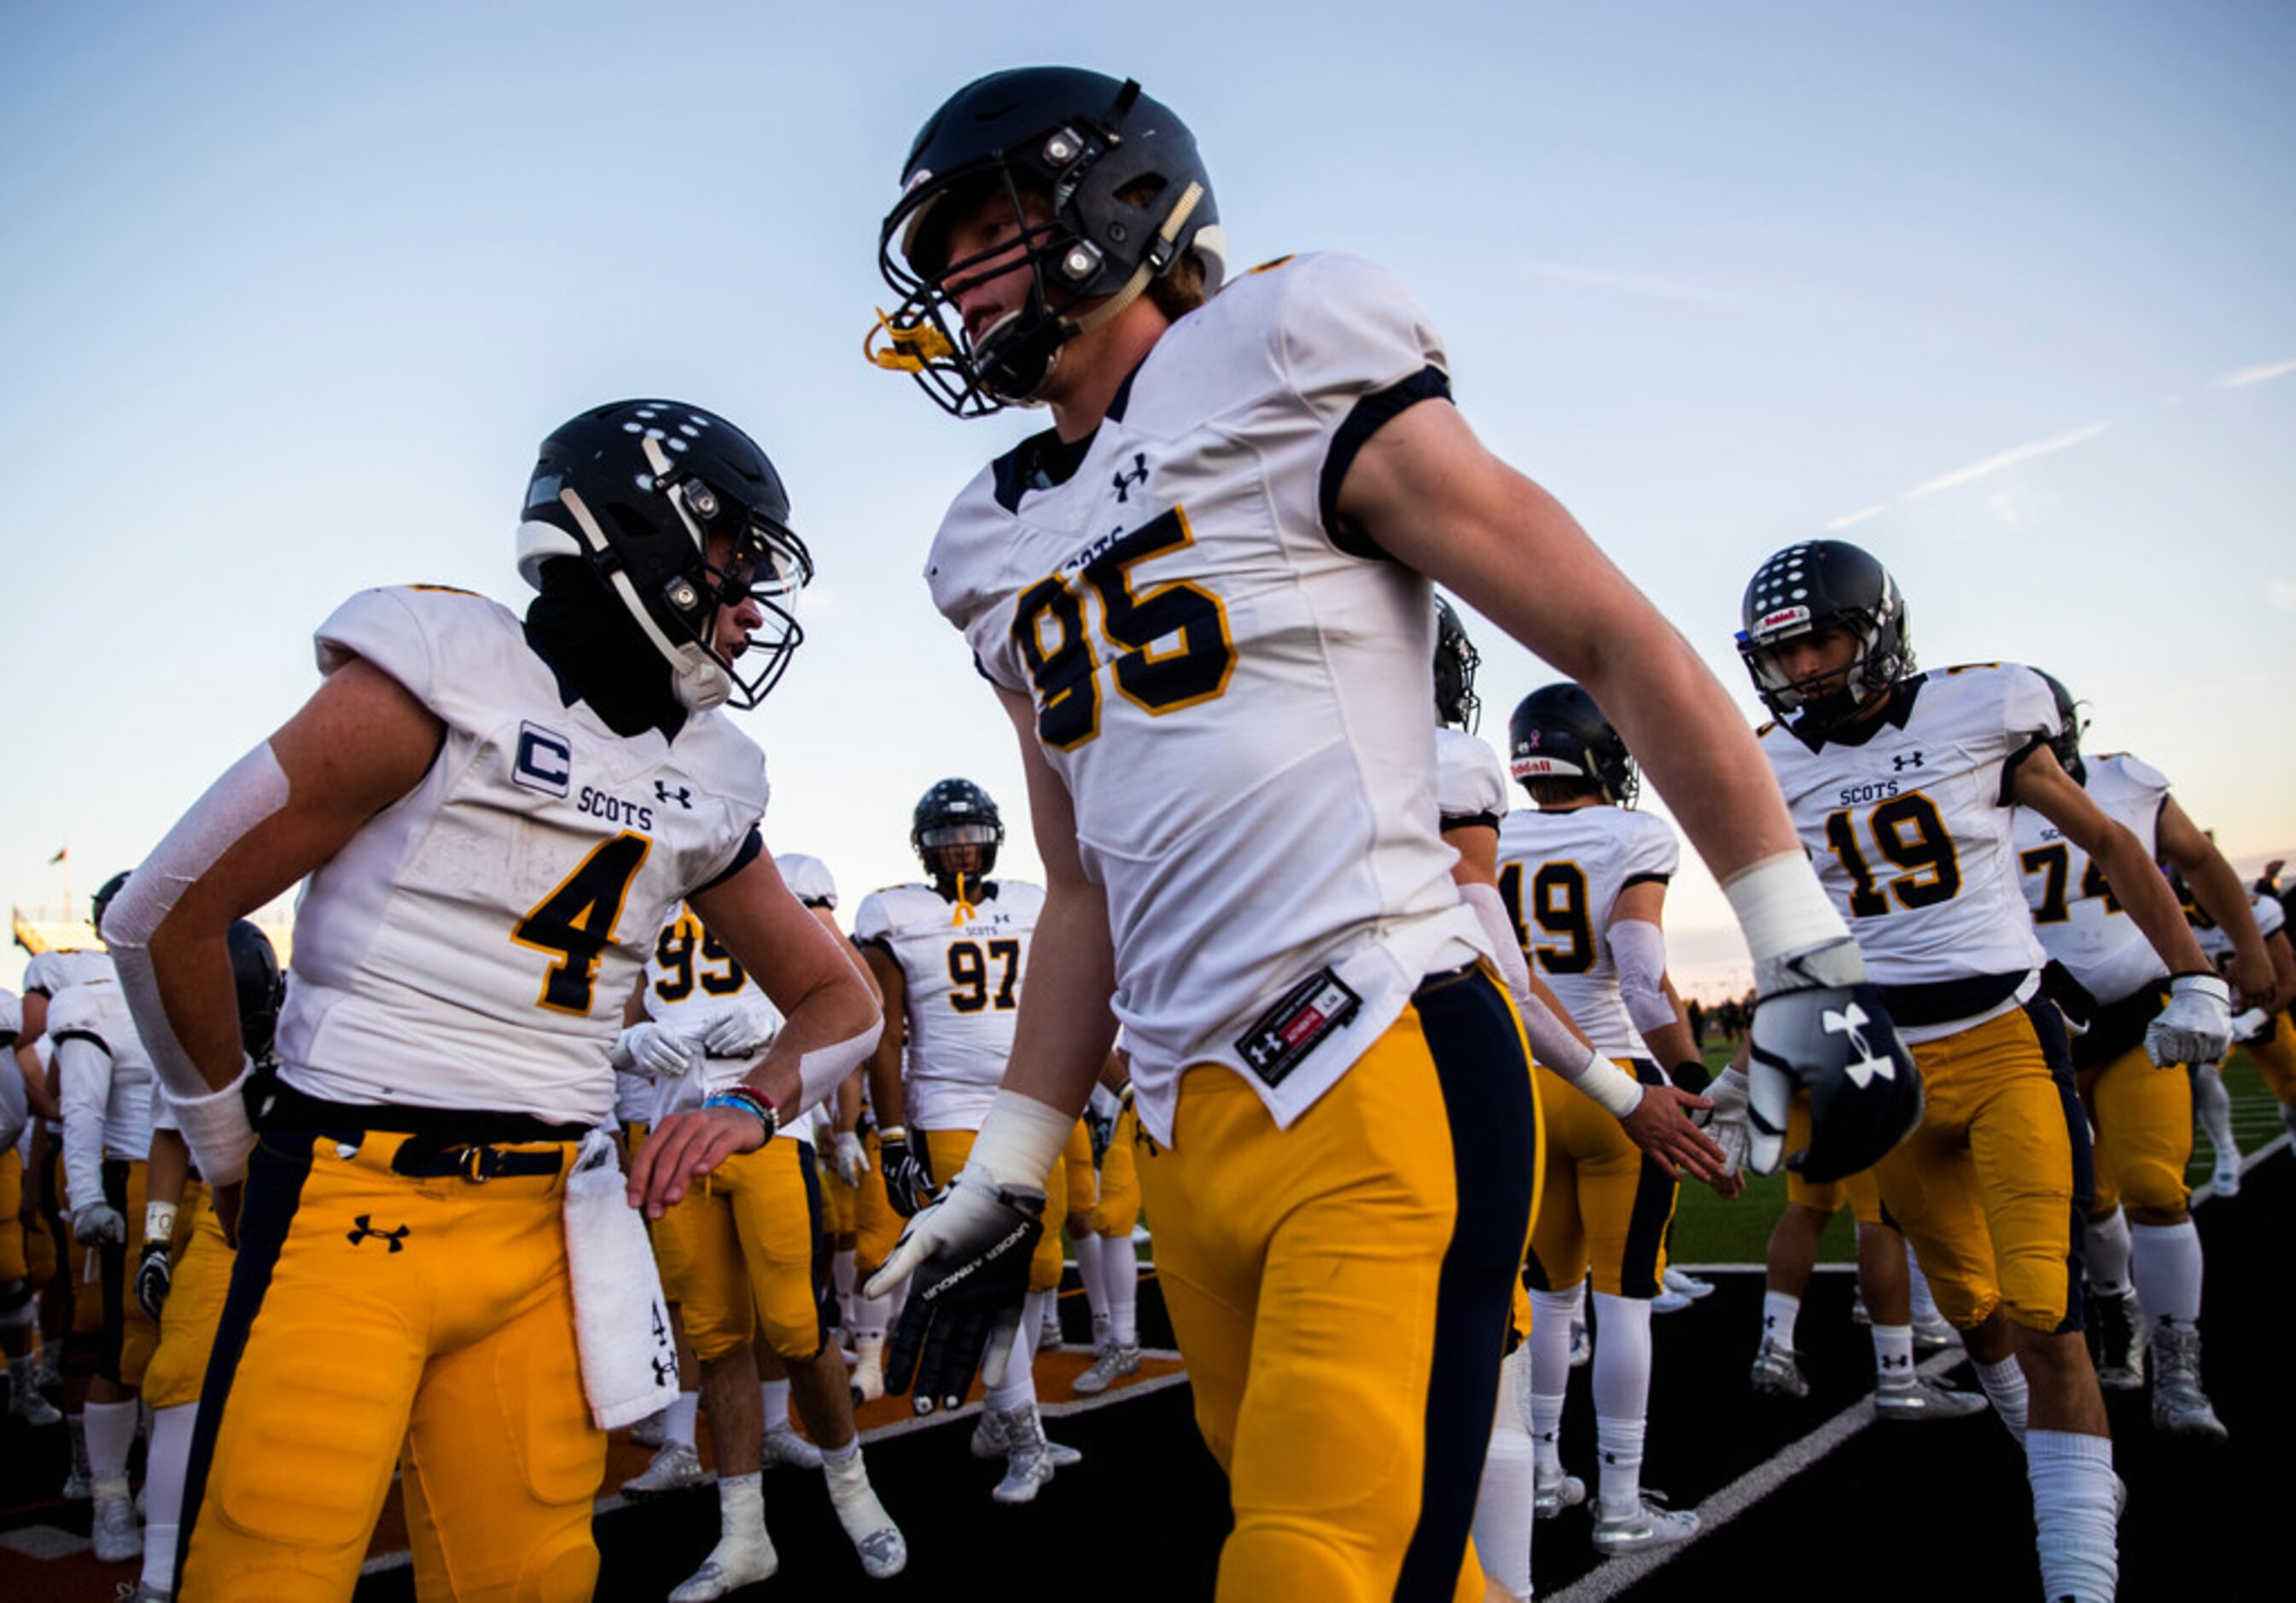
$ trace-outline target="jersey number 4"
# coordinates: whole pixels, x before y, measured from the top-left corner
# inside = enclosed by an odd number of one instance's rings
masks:
[[[1849,908],[1853,917],[1872,917],[1892,911],[1891,896],[1905,908],[1920,908],[1949,900],[1957,893],[1962,883],[1955,847],[1936,808],[1925,793],[1916,791],[1889,799],[1866,813],[1864,833],[1879,857],[1903,871],[1886,879],[1887,895],[1878,883],[1861,840],[1853,809],[1838,810],[1827,815],[1824,827],[1827,843],[1852,883]]]
[[[1057,572],[1030,586],[1019,598],[1011,631],[1033,681],[1039,739],[1048,746],[1070,751],[1096,737],[1100,722],[1099,656],[1086,626],[1086,588],[1098,596],[1104,647],[1114,656],[1113,678],[1119,692],[1155,717],[1219,697],[1226,688],[1236,661],[1224,608],[1217,596],[1195,585],[1175,580],[1136,595],[1129,571],[1142,561],[1193,545],[1193,536],[1183,510],[1176,506],[1112,542],[1083,567],[1078,577]]]
[[[594,848],[565,880],[517,923],[510,937],[515,943],[558,957],[546,974],[537,1005],[556,1011],[586,1015],[591,1007],[600,954],[611,940],[632,882],[652,844],[644,835],[625,832]]]
[[[2070,865],[2069,847],[2061,842],[2021,852],[2020,860],[2024,874],[2042,875],[2043,899],[2031,916],[2037,925],[2064,923],[2070,916],[2066,893]],[[2080,897],[2102,900],[2108,915],[2123,911],[2099,865],[2091,858],[2082,878]]]
[[[1510,862],[1500,870],[1499,888],[1520,943],[1528,953],[1535,953],[1542,968],[1550,974],[1579,974],[1593,968],[1596,954],[1589,917],[1587,886],[1584,871],[1573,862],[1555,861],[1541,864],[1532,875],[1529,916],[1546,934],[1561,938],[1560,944],[1532,943],[1522,898],[1522,865]]]

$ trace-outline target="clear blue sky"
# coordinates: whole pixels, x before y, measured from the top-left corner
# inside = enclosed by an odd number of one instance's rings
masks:
[[[1839,525],[1897,570],[1928,662],[2009,657],[2046,664],[2095,704],[2095,746],[2144,752],[2243,863],[2296,844],[2296,12],[2281,4],[1822,4],[1160,5],[1045,26],[1043,6],[874,6],[801,19],[742,5],[12,6],[0,15],[0,530],[11,777],[0,805],[0,900],[54,902],[69,841],[76,896],[136,858],[211,778],[310,692],[309,629],[352,589],[388,581],[455,582],[522,605],[510,542],[534,444],[580,407],[641,392],[693,400],[734,416],[775,456],[822,568],[795,669],[749,724],[777,783],[768,839],[827,859],[849,895],[908,875],[907,810],[931,780],[966,772],[1023,813],[1011,737],[916,576],[939,509],[978,464],[1037,421],[954,423],[858,354],[875,303],[875,232],[914,129],[946,93],[984,70],[1056,60],[1137,76],[1196,127],[1238,259],[1344,247],[1402,273],[1447,337],[1459,401],[1488,440],[1563,498],[1755,708],[1729,644],[1743,580],[1774,547]],[[1690,876],[1676,892],[1678,954],[1692,978],[1731,956],[1716,895]],[[1483,625],[1487,735],[1546,672]],[[1004,866],[1034,867],[1022,828]]]

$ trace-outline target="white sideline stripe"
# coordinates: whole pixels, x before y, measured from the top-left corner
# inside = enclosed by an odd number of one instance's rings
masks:
[[[1039,1403],[1039,1414],[1049,1418],[1067,1418],[1180,1385],[1188,1379],[1184,1369],[1115,1387],[1097,1396],[1078,1397],[1066,1402]],[[901,1436],[918,1431],[977,1417],[984,1405],[973,1402],[952,1412],[912,1417],[860,1433],[864,1443]],[[402,1550],[372,1556],[362,1565],[361,1575],[380,1574],[409,1566],[412,1551]],[[632,1506],[630,1500],[617,1493],[598,1498],[594,1505],[594,1518]],[[1143,1357],[1179,1361],[1181,1356],[1177,1351],[1143,1347]],[[80,1549],[89,1545],[86,1538],[74,1538]]]
[[[1685,1541],[1623,1558],[1609,1559],[1562,1591],[1549,1595],[1549,1603],[1597,1603],[1620,1595],[1725,1525],[1876,1422],[1870,1395],[1850,1405],[1815,1431],[1789,1445],[1696,1507],[1701,1526]],[[1933,1378],[1967,1360],[1957,1346],[1932,1356],[1918,1367],[1918,1373]]]

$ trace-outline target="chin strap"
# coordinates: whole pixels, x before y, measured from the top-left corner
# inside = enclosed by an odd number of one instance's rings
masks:
[[[1171,259],[1168,251],[1205,193],[1201,183],[1191,182],[1159,231],[1156,239],[1168,250],[1163,253],[1152,249],[1146,252],[1140,266],[1121,288],[1098,306],[1079,317],[1062,320],[1072,330],[1071,339],[1111,321],[1141,294],[1159,274],[1159,259],[1168,266]]]
[[[959,926],[978,917],[977,910],[966,889],[967,875],[962,870],[955,873],[955,895],[951,926]]]
[[[611,571],[597,568],[645,635],[672,669],[675,692],[680,703],[692,711],[708,711],[729,700],[733,687],[730,673],[709,653],[698,646],[680,646],[666,637],[636,592],[625,570],[618,566]],[[563,489],[559,495],[594,553],[603,556],[611,547],[588,507],[571,489]]]

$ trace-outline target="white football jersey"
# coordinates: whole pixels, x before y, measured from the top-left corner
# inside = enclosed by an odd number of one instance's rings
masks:
[[[2219,966],[2232,957],[2234,949],[2230,936],[2224,929],[2194,906],[2185,909],[2197,941],[2206,958]],[[2285,909],[2277,898],[2271,895],[2251,893],[2251,907],[2260,934],[2267,938],[2286,927]]]
[[[730,1010],[746,1014],[759,1044],[755,1051],[734,1056],[705,1056],[701,1075],[665,1079],[658,1083],[648,1119],[657,1122],[673,1113],[698,1108],[707,1094],[742,1081],[763,1058],[783,1018],[753,978],[708,931],[689,906],[681,904],[658,933],[645,966],[643,1004],[648,1017],[699,1047],[713,1025]]]
[[[2041,944],[2100,1004],[2119,1001],[2166,977],[2166,966],[2111,890],[2103,872],[2086,851],[2031,808],[2015,809],[2015,840],[2027,902]],[[2120,753],[2084,759],[2084,788],[2107,816],[2134,832],[2150,856],[2156,857],[2159,816],[2169,795],[2169,782],[2157,770],[2129,754]]]
[[[151,1147],[155,1069],[133,1022],[123,990],[115,978],[105,977],[70,986],[51,999],[47,1033],[68,1065],[61,1079],[64,1149],[76,1204],[102,1195],[97,1177],[102,1157],[146,1160]],[[78,1065],[93,1065],[94,1075],[78,1073]]]
[[[775,866],[793,895],[808,908],[826,908],[833,910],[839,903],[834,879],[826,865],[818,858],[800,853],[780,853],[775,855]]]
[[[53,998],[70,986],[94,980],[116,978],[114,962],[107,952],[94,949],[44,952],[30,958],[23,973],[24,991]]]
[[[1494,826],[1508,813],[1510,802],[1506,776],[1498,757],[1488,744],[1476,736],[1454,728],[1438,727],[1436,734],[1438,807],[1442,830],[1478,824]]]
[[[1479,921],[1457,899],[1438,827],[1432,704],[1433,608],[1429,583],[1342,526],[1334,504],[1348,463],[1381,422],[1416,397],[1448,394],[1440,342],[1400,284],[1375,267],[1340,254],[1298,257],[1242,277],[1165,333],[1080,448],[1040,435],[990,465],[959,496],[941,526],[926,572],[937,606],[964,632],[983,673],[1035,703],[1039,744],[1071,794],[1083,871],[1105,890],[1115,959],[1114,1009],[1131,1045],[1140,1118],[1154,1139],[1169,1143],[1180,1070],[1218,1061],[1243,1074],[1281,1126],[1295,1121],[1398,1015],[1424,975],[1488,956]]]
[[[22,1016],[20,1000],[17,993],[4,987],[0,987],[0,1035],[13,1037],[20,1032]]]
[[[1044,902],[1043,888],[1027,882],[996,878],[982,882],[970,912],[921,883],[873,891],[856,910],[854,943],[880,949],[897,965],[903,977],[906,1032],[904,1084],[907,1128],[942,1130],[977,1130],[988,1110],[1009,1059],[1030,941]]]
[[[29,1103],[22,1074],[13,1071],[12,1040],[21,1030],[20,1002],[16,993],[0,986],[0,1037],[11,1038],[11,1048],[0,1051],[0,1152],[12,1147],[23,1134],[29,1117]]]
[[[1870,977],[1886,988],[1934,985],[2036,972],[2046,960],[2027,909],[2015,849],[2012,799],[2004,793],[2012,764],[2059,730],[2054,699],[2046,681],[2022,666],[2000,662],[1915,675],[1898,686],[1888,711],[1840,737],[1812,741],[1785,724],[1767,725],[1759,737],[1822,882],[1860,945]],[[1924,1025],[1898,1021],[1908,1042],[1939,1039],[2014,1004],[2005,1000],[1965,1016]]]
[[[1668,883],[1679,867],[1679,845],[1672,826],[1659,818],[1605,804],[1566,810],[1511,812],[1499,827],[1500,892],[1532,962],[1572,1020],[1597,1050],[1611,1058],[1649,1058],[1650,1049],[1627,1012],[1607,935],[1619,897],[1630,885],[1647,882]]]
[[[715,882],[753,854],[767,792],[762,753],[719,712],[691,712],[673,743],[653,730],[626,738],[568,694],[508,609],[466,593],[407,587],[360,593],[322,625],[316,640],[323,673],[361,657],[386,671],[445,724],[444,744],[421,784],[367,824],[308,880],[298,908],[291,982],[277,1032],[283,1078],[308,1094],[333,1101],[499,1110],[597,1126],[611,1117],[615,1089],[606,1056],[655,935],[688,892]]]

